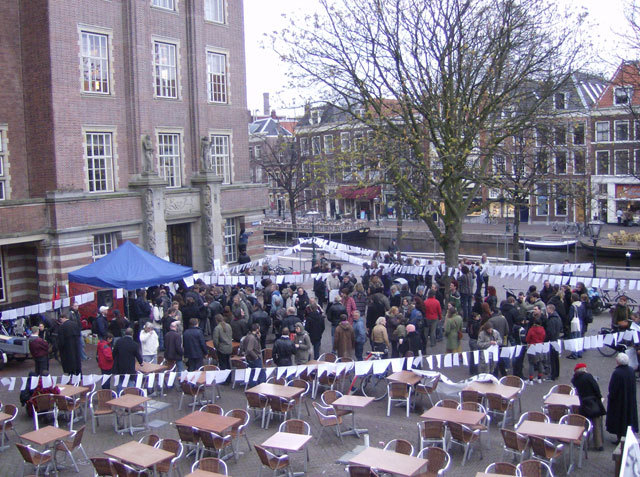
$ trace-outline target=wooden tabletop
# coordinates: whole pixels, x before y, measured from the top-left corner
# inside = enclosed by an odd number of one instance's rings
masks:
[[[410,477],[416,474],[427,466],[427,460],[377,448],[371,447],[367,447],[366,449],[350,459],[348,463],[353,464],[367,466],[373,468],[399,476],[406,477]]]
[[[473,382],[463,389],[465,390],[472,390],[477,392],[481,394],[493,393],[501,395],[504,399],[511,399],[516,396],[519,391],[520,393],[520,388],[516,387],[508,386],[502,384],[490,382]]]
[[[23,439],[38,445],[45,446],[57,440],[66,438],[71,435],[70,431],[54,427],[55,426],[48,426],[29,432],[20,436]]]
[[[269,397],[282,397],[288,399],[292,399],[296,398],[306,390],[303,388],[299,388],[291,386],[286,386],[274,384],[266,383],[262,383],[249,389],[246,391],[251,392],[260,393]]]
[[[170,369],[166,366],[161,364],[150,363],[145,361],[142,365],[136,363],[136,371],[140,372],[144,374],[161,372]]]
[[[241,419],[233,417],[198,411],[195,411],[175,421],[175,424],[188,426],[220,434],[224,434],[229,429],[235,425],[240,423]]]
[[[60,391],[60,395],[69,397],[73,397],[86,392],[90,389],[87,387],[68,385],[63,385],[58,387]]]
[[[312,439],[311,435],[298,434],[285,432],[276,432],[276,433],[263,442],[261,446],[265,447],[288,451],[299,451]]]
[[[143,396],[128,394],[126,394],[119,397],[106,402],[109,406],[116,407],[127,409],[131,409],[144,403],[145,402],[150,400],[150,398]]]
[[[584,427],[564,424],[551,423],[547,423],[527,420],[522,423],[519,428],[516,429],[519,434],[534,436],[545,438],[559,440],[567,442],[580,440],[584,431]]]
[[[376,399],[370,397],[351,395],[343,395],[331,404],[334,406],[340,407],[359,408],[363,408],[367,406]]]
[[[395,373],[394,373],[387,377],[388,381],[404,383],[413,386],[420,382],[422,380],[422,376],[416,374],[410,371],[400,371]]]
[[[195,471],[188,474],[184,477],[227,477],[226,474],[222,474],[196,469]]]
[[[473,426],[478,425],[485,416],[485,414],[481,412],[468,410],[461,410],[442,407],[432,407],[421,415],[421,419],[427,419],[436,420],[459,423],[468,426]]]
[[[103,452],[109,456],[115,458],[132,465],[145,468],[151,468],[155,465],[167,459],[174,457],[173,453],[160,449],[135,441],[131,441],[111,449]]]
[[[233,341],[232,344],[232,350],[236,350],[240,346],[240,342]],[[209,340],[205,342],[206,346],[213,348],[215,348],[214,343],[213,345],[213,340]]]
[[[8,419],[12,417],[11,415],[6,413],[0,412],[0,423],[1,423]]]
[[[568,407],[573,406],[580,406],[579,396],[575,395],[569,395],[556,393],[552,393],[544,402],[545,405],[549,404],[554,405],[564,405]]]

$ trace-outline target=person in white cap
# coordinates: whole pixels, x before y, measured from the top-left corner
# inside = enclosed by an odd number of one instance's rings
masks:
[[[105,340],[108,329],[108,324],[107,315],[109,308],[106,306],[101,306],[99,309],[99,313],[95,319],[96,321],[94,329],[96,335],[98,336],[99,340]]]

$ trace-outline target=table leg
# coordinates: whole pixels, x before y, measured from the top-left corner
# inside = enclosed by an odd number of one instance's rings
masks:
[[[573,468],[574,464],[573,460],[573,456],[574,452],[573,451],[574,447],[573,442],[571,442],[569,443],[570,447],[570,464],[567,470],[567,475],[570,474]]]
[[[346,430],[342,432],[341,433],[342,436],[347,435],[353,435],[360,439],[360,433],[366,433],[369,431],[366,429],[358,429],[356,425],[356,421],[355,410],[353,410],[352,415],[352,428]]]

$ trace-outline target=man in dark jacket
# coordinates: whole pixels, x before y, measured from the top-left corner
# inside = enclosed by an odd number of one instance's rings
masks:
[[[183,358],[184,353],[182,345],[182,338],[177,331],[178,325],[178,321],[174,321],[169,325],[170,329],[166,334],[164,340],[165,345],[164,358],[176,362],[176,371],[181,373],[185,368]]]
[[[612,375],[609,384],[609,389],[606,422],[606,430],[610,433],[616,435],[615,446],[619,443],[622,436],[626,434],[628,426],[631,426],[634,432],[638,433],[638,420],[636,390],[636,384],[634,371],[629,365],[629,359],[627,355],[623,353],[619,353],[616,357],[617,366]]]
[[[42,375],[49,370],[49,346],[47,342],[39,336],[40,331],[39,328],[34,326],[32,329],[32,335],[29,341],[29,350],[35,362],[35,373],[38,375]]]
[[[260,331],[260,343],[261,349],[266,348],[266,341],[267,335],[271,326],[272,321],[268,314],[264,311],[262,306],[260,303],[256,302],[253,307],[253,312],[250,319],[250,324],[258,324]]]
[[[547,304],[547,311],[548,317],[545,328],[545,341],[554,342],[558,340],[563,329],[562,321],[553,304]],[[551,343],[549,352],[550,368],[550,372],[549,379],[554,381],[558,379],[559,375],[559,353]]]
[[[314,358],[318,359],[320,352],[320,348],[323,334],[325,330],[325,323],[324,321],[325,317],[321,307],[318,304],[315,298],[310,298],[305,315],[306,315],[305,329],[308,333],[314,350]]]
[[[114,374],[124,374],[135,375],[136,373],[135,365],[136,361],[140,364],[143,362],[141,352],[140,345],[133,340],[133,328],[127,328],[123,337],[117,341],[113,348],[113,356],[114,362],[113,369]]]
[[[189,322],[190,327],[184,333],[183,342],[184,354],[188,361],[187,366],[189,371],[197,371],[203,364],[207,351],[204,335],[199,326],[198,318],[191,318]]]
[[[101,306],[97,315],[95,319],[96,323],[95,329],[99,340],[102,341],[106,339],[106,335],[108,331],[108,327],[109,323],[107,319],[107,315],[109,308],[106,306]]]
[[[295,347],[289,336],[289,329],[283,326],[282,331],[282,336],[275,341],[272,354],[274,361],[277,366],[292,366],[292,357],[295,352]]]
[[[509,339],[510,344],[516,343],[516,339],[515,334],[514,325],[518,320],[519,316],[519,312],[515,304],[515,298],[510,296],[505,300],[501,302],[500,307],[500,311],[507,321],[510,332]]]
[[[79,326],[73,321],[69,320],[68,316],[64,312],[61,316],[61,325],[58,331],[58,346],[62,366],[64,374],[74,375],[81,374],[81,365],[79,341],[81,335]]]
[[[587,372],[587,367],[585,363],[578,363],[574,369],[574,375],[571,382],[575,389],[580,401],[580,414],[588,418],[593,423],[593,438],[595,450],[599,451],[603,451],[603,440],[602,417],[606,412],[602,403],[602,398],[600,389],[598,384],[592,375]]]
[[[290,330],[294,330],[296,323],[300,321],[300,319],[297,314],[297,311],[295,307],[289,307],[286,311],[286,315],[282,321],[281,327],[285,327]]]

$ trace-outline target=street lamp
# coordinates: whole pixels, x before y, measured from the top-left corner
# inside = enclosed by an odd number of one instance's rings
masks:
[[[594,250],[593,257],[593,278],[596,278],[597,272],[597,243],[603,226],[603,222],[595,220],[588,223],[589,233],[591,239],[593,243]]]
[[[312,258],[311,267],[313,268],[316,264],[316,255],[315,232],[315,222],[316,218],[319,214],[320,213],[316,210],[314,211],[310,211],[306,213],[307,216],[312,218]]]

